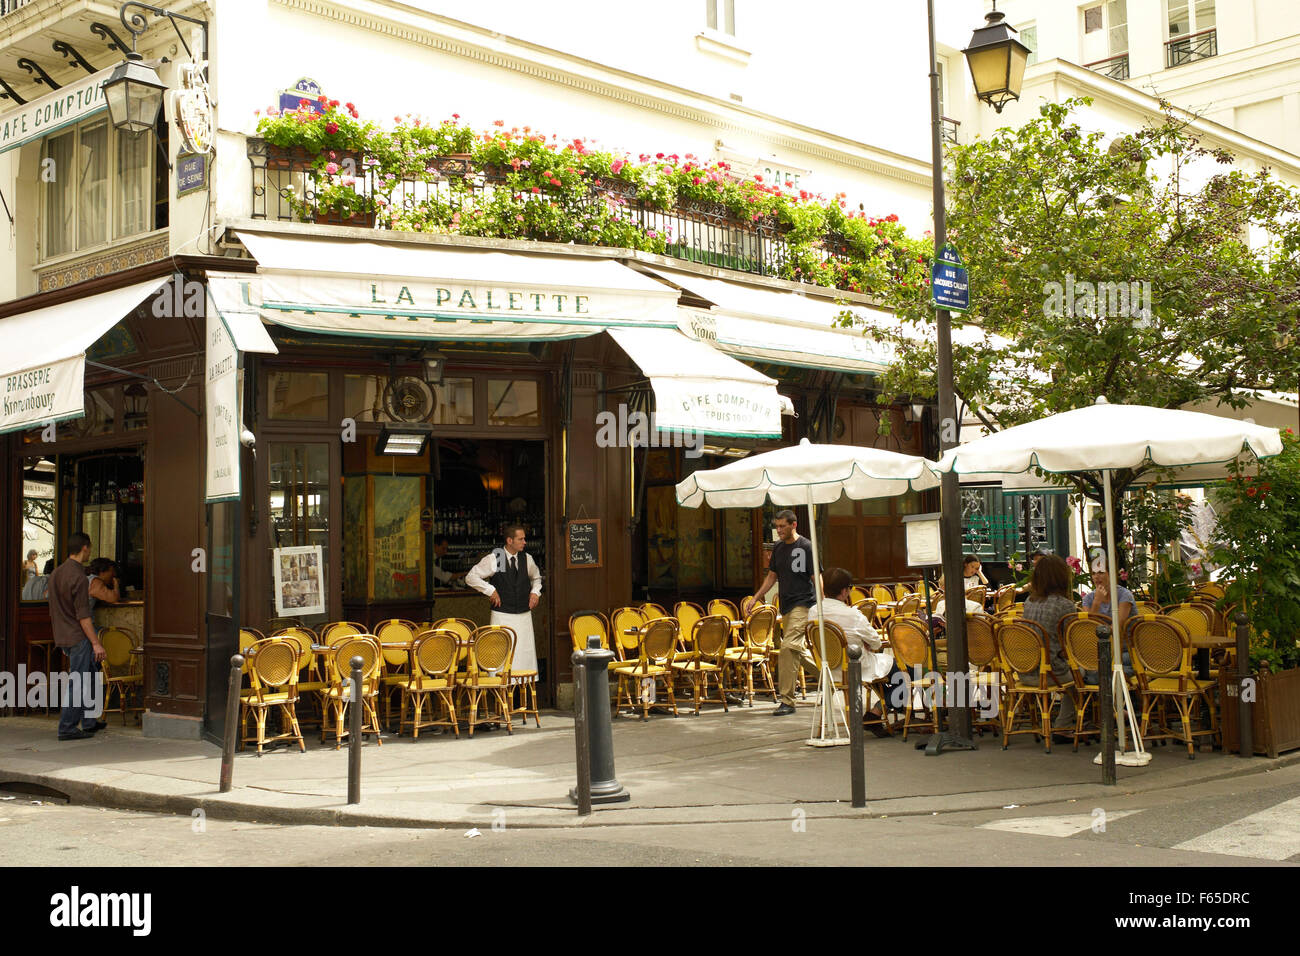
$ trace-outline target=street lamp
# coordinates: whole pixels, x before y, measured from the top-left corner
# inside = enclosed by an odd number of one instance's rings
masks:
[[[158,7],[132,0],[122,5],[120,15],[123,25],[132,35],[132,50],[125,61],[118,64],[102,87],[113,125],[124,132],[139,133],[154,129],[167,87],[154,68],[144,63],[142,57],[135,49],[137,40],[147,28],[148,23],[143,12],[127,12],[132,7],[169,19],[188,55],[193,56],[176,21],[182,21],[198,25],[202,31],[202,46],[199,59],[204,64],[207,56],[207,21],[169,12]]]
[[[969,45],[963,52],[968,62],[977,97],[992,106],[998,114],[1007,102],[1018,99],[1030,49],[1014,37],[1016,30],[1004,22],[1004,14],[996,10],[996,0],[993,10],[986,15],[986,25],[975,30]]]
[[[979,97],[999,111],[1006,102],[1018,98],[1028,49],[1009,35],[1016,31],[1002,23],[1003,14],[995,10],[986,16],[987,25],[976,30],[966,53]],[[965,675],[969,667],[964,614],[959,476],[953,470],[941,476],[941,546],[946,608],[959,608],[946,614],[949,672],[954,675]],[[933,185],[935,262],[947,243],[939,82],[936,52],[934,2],[927,0],[932,124],[932,173]],[[939,441],[940,454],[960,442],[960,424],[956,412],[950,315],[948,309],[936,308]],[[925,746],[926,754],[972,749],[969,696],[964,686],[959,689],[961,706],[949,708],[949,731],[934,735]],[[1005,64],[999,73],[991,58],[1000,50]],[[945,682],[949,692],[959,678]]]

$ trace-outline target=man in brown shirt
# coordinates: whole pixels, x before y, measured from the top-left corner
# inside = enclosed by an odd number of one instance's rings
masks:
[[[58,731],[58,740],[87,739],[107,723],[87,716],[86,704],[101,697],[92,690],[98,671],[97,663],[104,659],[105,653],[95,631],[90,611],[88,578],[85,567],[91,552],[91,538],[78,531],[70,536],[68,543],[68,559],[54,571],[49,580],[48,597],[55,646],[67,649],[71,681],[65,687],[70,693],[62,708]]]

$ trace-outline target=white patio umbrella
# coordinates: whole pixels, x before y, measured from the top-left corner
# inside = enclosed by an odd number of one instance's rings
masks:
[[[1111,405],[1101,396],[1095,404],[1004,430],[949,450],[939,461],[939,471],[984,476],[1023,488],[1027,483],[1022,476],[1034,469],[1057,474],[1102,473],[1106,528],[1107,562],[1111,599],[1113,680],[1117,686],[1115,701],[1122,701],[1129,714],[1138,756],[1122,762],[1143,765],[1150,757],[1143,751],[1123,674],[1115,619],[1119,603],[1111,484],[1113,471],[1130,470],[1175,481],[1180,474],[1203,479],[1209,475],[1223,476],[1233,461],[1266,458],[1282,453],[1279,430],[1207,414],[1134,405]],[[1119,725],[1121,751],[1125,745],[1125,728],[1122,714]]]
[[[833,713],[834,682],[826,661],[818,539],[814,509],[816,504],[830,504],[843,495],[856,500],[889,497],[939,486],[935,463],[927,459],[873,448],[811,443],[804,438],[797,445],[743,459],[713,470],[695,472],[675,487],[679,505],[695,508],[705,503],[714,508],[757,508],[768,500],[777,505],[804,505],[808,507],[822,667],[819,680],[820,704],[809,743],[817,747],[849,742],[841,737]]]

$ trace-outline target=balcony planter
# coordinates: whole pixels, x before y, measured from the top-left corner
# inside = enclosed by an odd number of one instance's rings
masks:
[[[312,221],[321,225],[340,225],[374,229],[376,221],[376,213],[372,211],[358,213],[345,217],[341,212],[321,210],[316,213]]]
[[[1279,672],[1256,674],[1256,699],[1251,705],[1254,753],[1276,758],[1280,753],[1300,748],[1300,667]],[[1236,753],[1240,750],[1237,689],[1231,676],[1221,671],[1219,681],[1220,716],[1224,751]]]

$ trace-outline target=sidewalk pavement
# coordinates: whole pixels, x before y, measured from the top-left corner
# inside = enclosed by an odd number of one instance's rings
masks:
[[[363,748],[361,804],[346,805],[348,750],[319,745],[319,734],[307,733],[307,752],[281,745],[259,757],[250,750],[236,755],[231,792],[219,794],[220,748],[209,743],[148,738],[110,714],[108,728],[87,741],[58,742],[55,717],[0,717],[0,791],[15,783],[38,784],[68,796],[74,803],[192,815],[196,808],[215,818],[288,824],[424,827],[558,827],[736,822],[790,819],[798,809],[811,818],[918,815],[1079,800],[1093,806],[1113,794],[1160,790],[1271,769],[1300,760],[1300,752],[1274,760],[1204,752],[1191,761],[1181,745],[1152,746],[1153,760],[1144,768],[1117,767],[1118,786],[1103,787],[1096,743],[1072,754],[1070,745],[1055,745],[1050,756],[1030,737],[1015,738],[1006,752],[991,734],[978,738],[979,750],[928,756],[914,748],[926,735],[884,739],[865,734],[867,808],[850,808],[849,747],[815,748],[805,745],[814,711],[802,704],[796,715],[775,719],[767,702],[751,708],[711,709],[698,716],[653,715],[648,722],[620,716],[613,729],[617,778],[632,795],[629,802],[598,806],[590,818],[580,818],[566,795],[576,780],[572,717],[544,711],[541,726],[460,735],[385,736],[380,747],[370,737]]]

